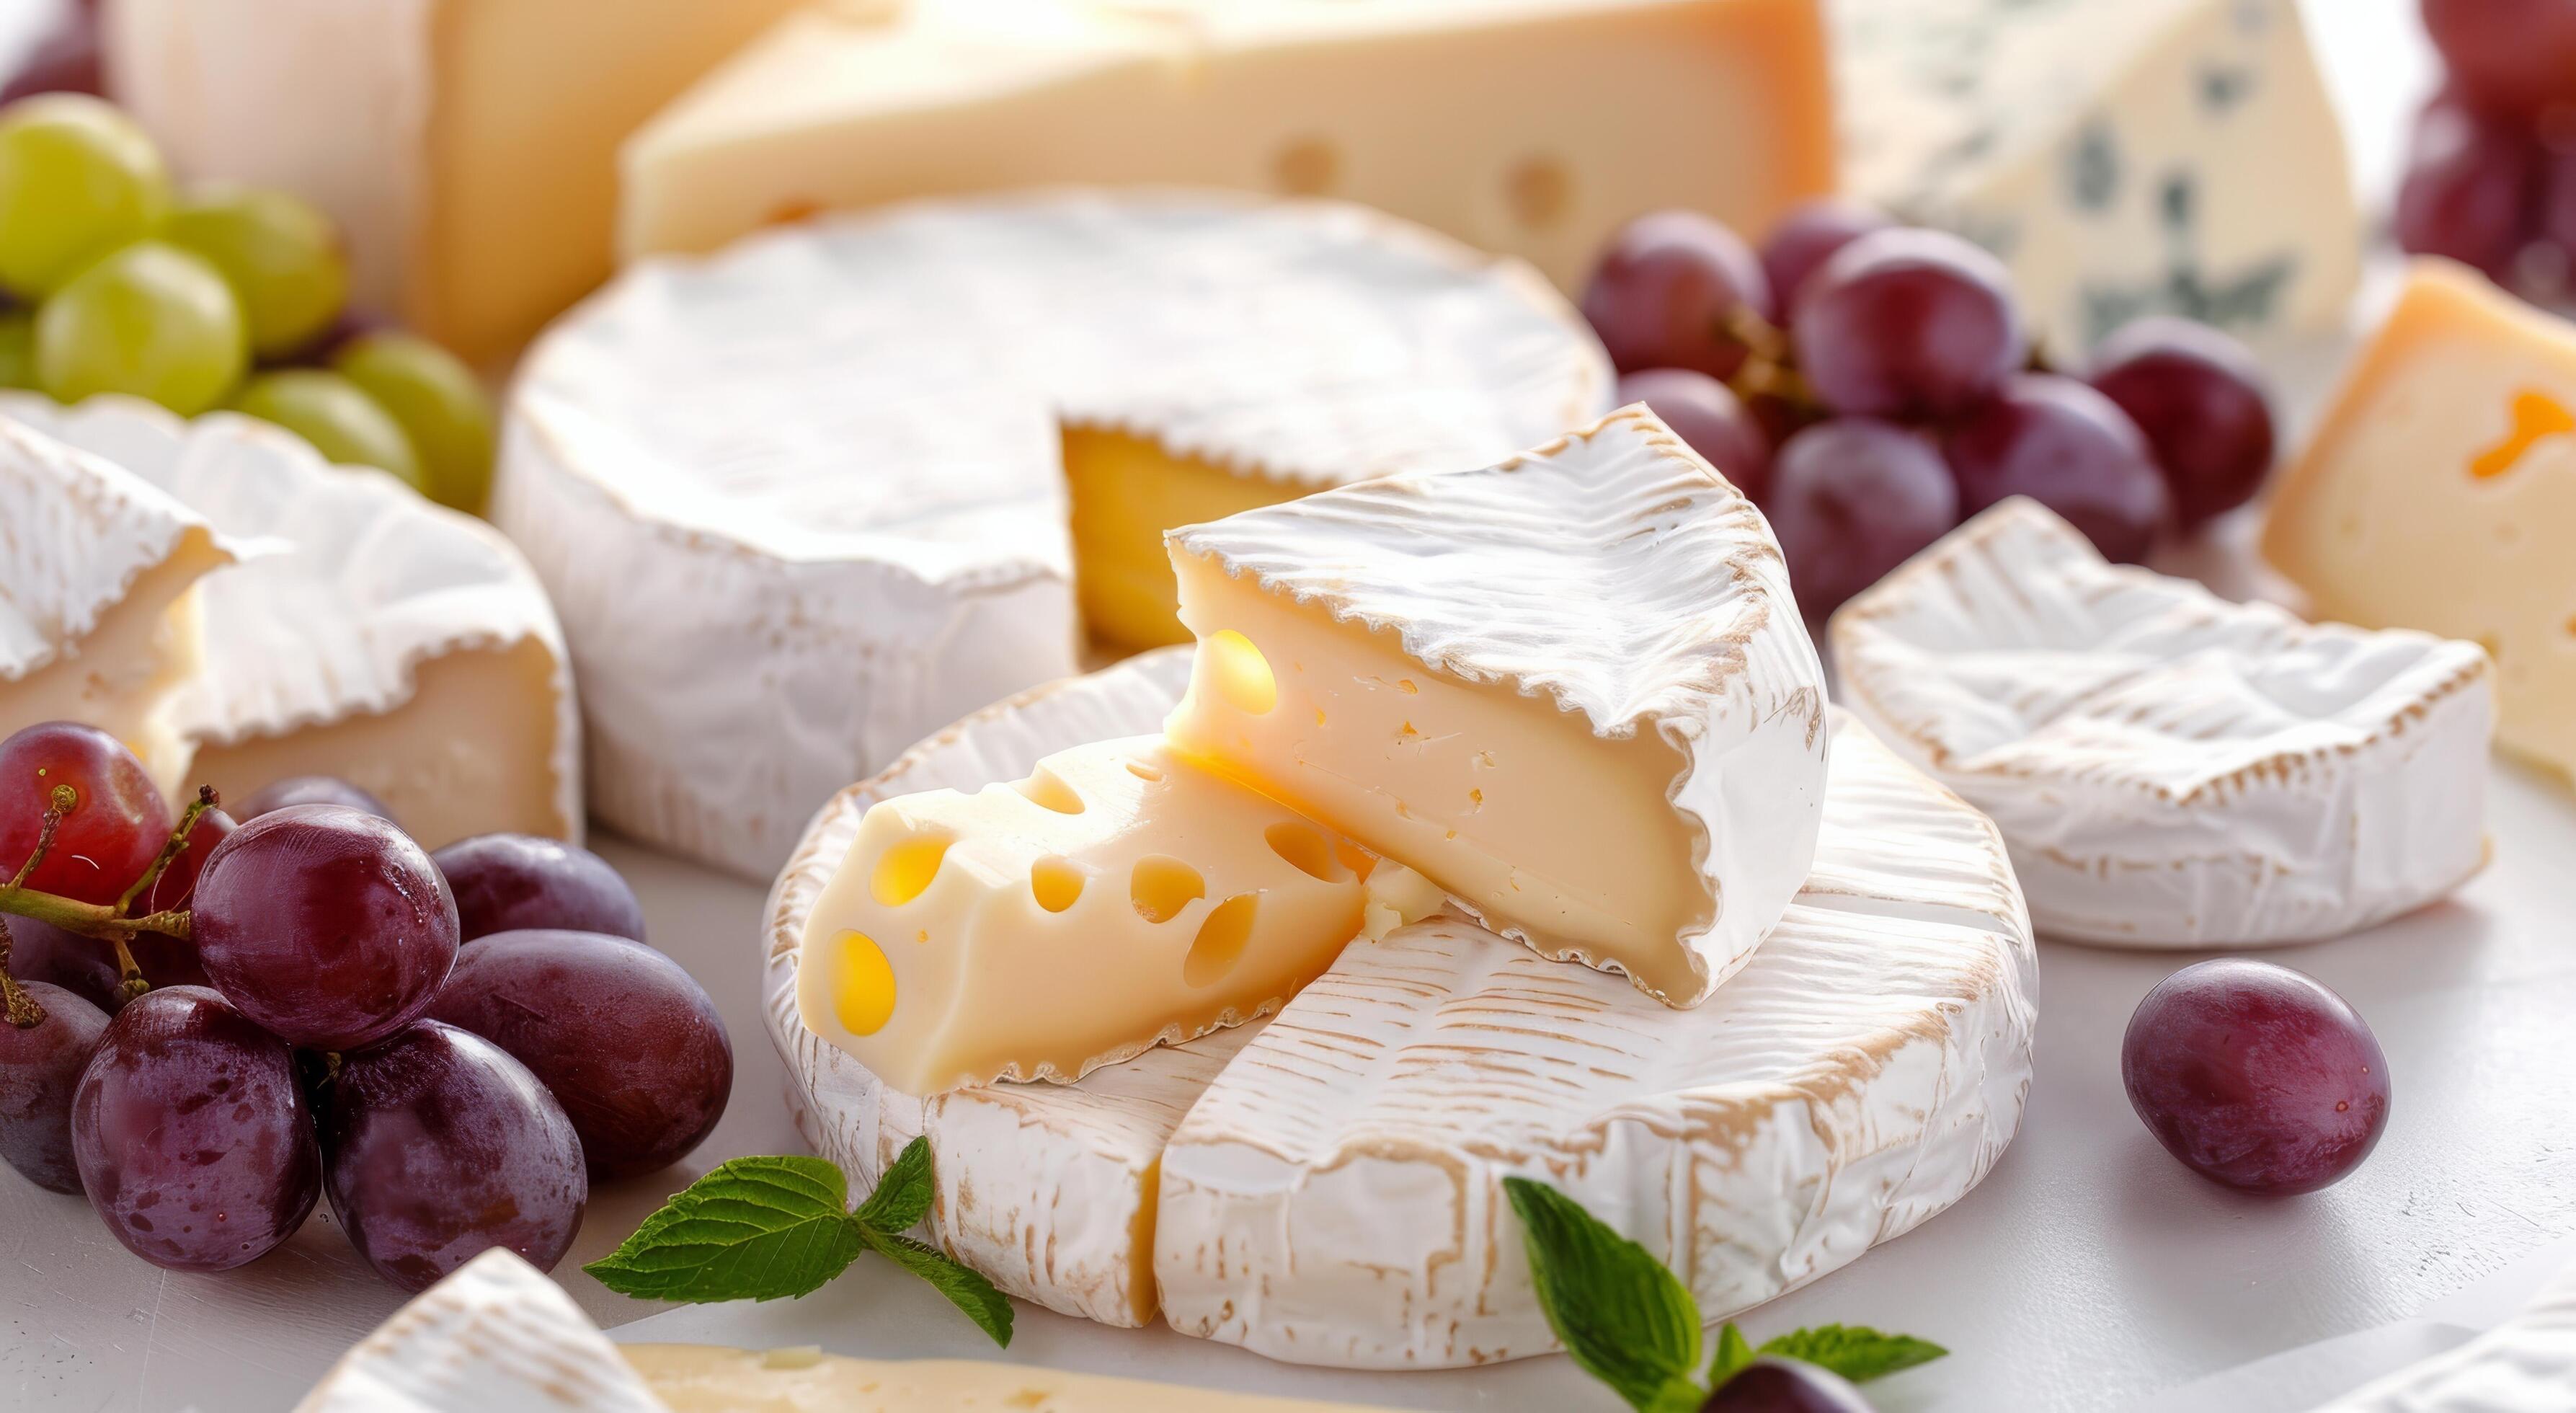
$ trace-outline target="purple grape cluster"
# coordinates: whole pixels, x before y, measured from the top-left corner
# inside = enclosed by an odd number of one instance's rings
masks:
[[[2447,81],[2416,117],[2393,223],[2399,245],[2410,252],[2445,256],[2476,267],[2498,283],[2540,302],[2576,307],[2576,0],[2421,0],[2422,19],[2447,70]]]

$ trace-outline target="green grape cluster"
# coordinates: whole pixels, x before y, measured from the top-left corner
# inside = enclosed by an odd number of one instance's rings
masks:
[[[391,330],[348,336],[349,263],[336,226],[311,204],[287,192],[218,185],[178,191],[156,146],[131,117],[96,97],[56,92],[0,106],[0,386],[26,387],[68,403],[106,392],[146,398],[185,416],[226,408],[293,430],[334,462],[380,467],[442,504],[478,512],[489,492],[495,421],[483,388],[469,369],[433,342]]]

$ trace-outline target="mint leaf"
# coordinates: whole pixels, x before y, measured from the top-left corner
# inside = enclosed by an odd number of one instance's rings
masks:
[[[1739,1327],[1731,1320],[1722,1326],[1718,1336],[1716,1352],[1709,1372],[1708,1383],[1712,1390],[1723,1385],[1727,1380],[1752,1362],[1757,1356]]]
[[[925,1136],[916,1136],[881,1175],[877,1187],[853,1215],[859,1223],[879,1233],[899,1234],[908,1231],[921,1222],[930,1207],[934,1189],[931,1153]]]
[[[1006,1348],[1012,1339],[1014,1312],[1009,1300],[982,1275],[957,1262],[931,1246],[903,1235],[862,1228],[861,1233],[870,1248],[893,1260],[935,1287],[1001,1346]]]
[[[1652,1413],[1686,1405],[1675,1402],[1684,1390],[1701,1393],[1695,1382],[1702,1335],[1696,1303],[1678,1279],[1643,1248],[1592,1217],[1578,1202],[1541,1183],[1508,1176],[1503,1185],[1522,1226],[1534,1285],[1546,1319],[1575,1362],[1634,1407]]]
[[[1867,1327],[1831,1324],[1793,1331],[1765,1342],[1758,1352],[1801,1360],[1828,1369],[1857,1385],[1945,1357],[1948,1351],[1939,1345],[1909,1336],[1883,1333]]]
[[[726,1161],[671,1198],[610,1255],[583,1267],[610,1289],[630,1296],[700,1303],[748,1298],[762,1301],[807,1295],[841,1273],[862,1249],[860,1235],[846,1211],[847,1182],[838,1168],[824,1159],[798,1156],[759,1156]]]

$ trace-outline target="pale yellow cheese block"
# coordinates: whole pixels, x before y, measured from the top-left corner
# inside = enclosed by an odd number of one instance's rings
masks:
[[[2576,525],[2576,326],[2513,299],[2462,266],[2420,259],[2392,313],[2350,370],[2314,436],[2275,494],[2262,549],[2273,565],[2308,592],[2314,617],[2374,627],[2408,627],[2479,642],[2496,661],[2500,744],[2557,772],[2576,774],[2576,558],[2569,554],[2569,530]]]
[[[1129,652],[1191,641],[1177,617],[1177,590],[1163,536],[1168,530],[1295,498],[1314,487],[1169,452],[1149,439],[1127,433],[1069,425],[1061,432],[1075,588],[1084,625],[1092,640],[1110,651]]]
[[[825,1355],[809,1347],[760,1352],[701,1345],[634,1344],[620,1351],[672,1413],[1337,1413],[1359,1413],[1358,1406],[1251,1395],[998,1363],[966,1360],[871,1360]]]
[[[174,697],[203,667],[203,607],[196,580],[233,560],[204,533],[195,531],[165,561],[144,573],[72,652],[18,682],[0,682],[0,736],[43,721],[74,720],[104,729],[133,751],[164,795],[188,795],[197,779],[190,766],[195,747],[174,724],[169,710]]]

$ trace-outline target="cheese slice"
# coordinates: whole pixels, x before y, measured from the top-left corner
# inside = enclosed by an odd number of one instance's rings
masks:
[[[788,0],[123,0],[104,18],[104,62],[113,95],[140,119],[181,174],[285,188],[321,205],[347,237],[357,305],[390,313],[473,361],[502,357],[611,272],[618,143],[661,104],[792,6]]]
[[[2316,1408],[2311,1413],[2541,1413],[2576,1406],[2576,1264],[2553,1276],[2529,1303],[2480,1336],[2405,1367]]]
[[[816,805],[963,712],[1075,669],[1087,627],[1119,649],[1179,638],[1161,532],[1182,521],[1378,474],[1480,465],[1601,413],[1612,383],[1605,355],[1577,314],[1535,274],[1360,207],[1207,194],[1051,191],[906,207],[751,239],[711,261],[649,261],[557,326],[528,355],[514,388],[492,514],[532,559],[563,615],[592,708],[595,808],[624,832],[764,879],[776,873]]]
[[[1834,183],[1832,114],[1821,18],[1816,0],[1379,0],[1360,6],[1266,0],[922,0],[911,4],[824,3],[784,20],[659,115],[627,145],[620,235],[626,255],[710,250],[779,218],[913,197],[1060,183],[1171,183],[1360,201],[1538,266],[1565,288],[1578,287],[1610,231],[1642,210],[1691,206],[1756,233],[1789,204]]]
[[[199,514],[125,469],[47,436],[26,423],[0,416],[0,595],[0,738],[42,721],[75,720],[107,730],[133,751],[165,795],[181,792],[194,749],[175,719],[181,697],[202,667],[204,627],[198,580],[238,558]]]
[[[1242,1394],[985,1361],[936,1359],[880,1360],[831,1356],[809,1346],[758,1352],[711,1346],[636,1344],[622,1351],[672,1413],[983,1413],[1337,1413],[1361,1413],[1356,1405]]]
[[[2337,332],[2358,279],[2364,235],[2340,127],[2292,0],[1851,0],[1833,7],[1846,174],[1852,191],[1915,222],[1948,227],[1995,250],[2011,270],[2024,313],[2051,352],[2071,359],[2126,320],[2148,313],[2175,313],[2255,337]]]
[[[187,422],[137,400],[103,396],[67,409],[30,394],[0,393],[0,410],[113,462],[176,499],[221,532],[267,552],[207,580],[201,591],[205,667],[176,692],[169,720],[197,749],[186,784],[209,784],[236,800],[287,775],[341,776],[376,795],[426,849],[488,831],[580,838],[580,721],[564,643],[545,594],[516,550],[486,524],[430,504],[388,475],[328,464],[300,440],[263,422],[222,413]]]
[[[1840,609],[1831,629],[1843,700],[1912,761],[1997,821],[2043,933],[2116,945],[2187,948],[2304,942],[2354,931],[2446,895],[2484,865],[2486,760],[2494,724],[2494,671],[2478,645],[2416,633],[2306,624],[2271,604],[2230,604],[2191,581],[2106,563],[2080,532],[2034,502],[2017,498],[1985,512]]]
[[[476,1257],[406,1304],[341,1357],[300,1404],[295,1413],[670,1413],[645,1379],[554,1282],[507,1248],[493,1248]]]
[[[2494,661],[2499,744],[2537,765],[2576,777],[2576,568],[2565,560],[2556,528],[2576,522],[2576,328],[2504,294],[2464,267],[2419,259],[2394,310],[2350,367],[2312,436],[2275,491],[2262,545],[2265,559],[2306,592],[2315,616],[2375,627],[2408,627],[2479,643]]]
[[[1759,512],[1645,408],[1635,405],[1560,441],[1482,471],[1392,477],[1173,532],[1183,621],[1199,639],[1191,690],[1165,728],[1174,746],[1415,869],[1497,929],[1550,956],[1626,972],[1641,990],[1676,1007],[1697,1004],[1745,962],[1807,874],[1824,797],[1826,742],[1822,670],[1790,593],[1780,552]]]

